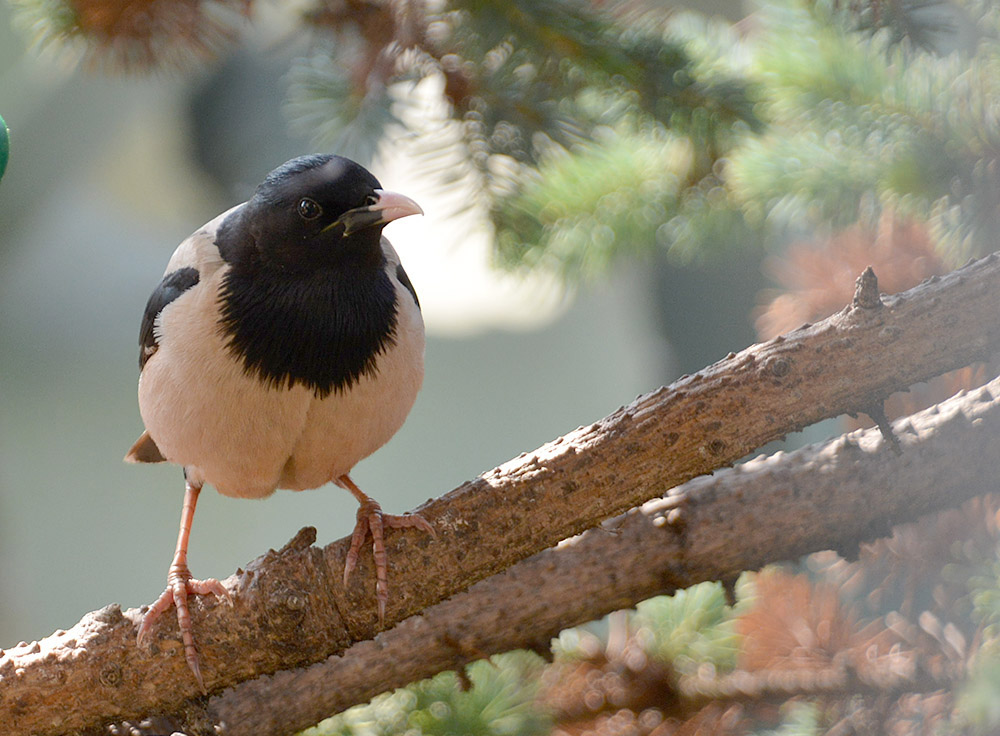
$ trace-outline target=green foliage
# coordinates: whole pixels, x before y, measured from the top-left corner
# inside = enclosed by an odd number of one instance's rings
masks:
[[[969,725],[973,733],[980,734],[995,733],[1000,726],[1000,559],[982,561],[968,578],[967,583],[972,609],[972,618],[980,624],[980,645],[974,656],[966,681],[958,692],[956,706],[958,720]]]
[[[973,733],[982,734],[995,733],[1000,724],[1000,656],[985,654],[979,657],[970,672],[969,678],[959,692],[956,707],[958,718],[971,726]]]
[[[203,59],[215,53],[234,37],[236,27],[248,8],[244,0],[204,0],[180,3],[139,1],[110,3],[84,2],[80,0],[11,0],[14,10],[14,24],[24,32],[35,46],[49,50],[71,62],[87,61],[88,65],[116,71],[144,71],[154,66],[180,69],[192,67],[194,61]]]
[[[391,125],[401,125],[393,109],[396,100],[388,87],[379,86],[369,89],[359,88],[350,78],[347,70],[340,64],[334,50],[327,46],[321,46],[309,57],[296,60],[289,72],[289,96],[286,110],[295,129],[312,137],[318,146],[365,163],[371,163],[379,143]]]
[[[982,652],[977,658],[970,672],[968,679],[958,694],[956,706],[958,720],[971,726],[972,733],[985,735],[995,733],[1000,726],[1000,656],[1000,652]]]
[[[369,704],[352,708],[304,732],[302,736],[390,736],[404,733],[408,736],[530,736],[548,734],[551,725],[548,717],[534,702],[537,691],[538,679],[543,663],[538,656],[525,652],[513,652],[469,665],[466,672],[472,688],[464,691],[455,672],[448,672],[375,699]]]
[[[647,652],[670,664],[679,673],[691,673],[704,663],[712,664],[717,670],[729,670],[735,666],[739,643],[731,611],[727,604],[723,587],[717,583],[702,583],[676,593],[672,596],[662,596],[647,600],[638,605],[634,621],[640,630],[638,637]]]
[[[497,241],[498,254],[505,265],[543,266],[571,277],[601,273],[624,248],[640,250],[655,242],[657,231],[677,212],[679,191],[691,168],[692,156],[688,142],[653,133],[648,135],[610,136],[605,143],[584,143],[568,152],[558,148],[543,159],[536,172],[512,196],[499,198],[493,216],[498,226]]]
[[[874,34],[881,31],[893,45],[906,44],[927,52],[946,53],[954,48],[954,37],[966,29],[968,15],[962,12],[961,3],[951,2],[947,0],[898,0],[888,3],[877,0],[866,0],[857,4],[852,13],[841,13],[843,21],[848,27]]]
[[[491,78],[482,75],[465,141],[487,179],[500,264],[547,268],[570,278],[592,277],[626,254],[633,256],[661,247],[686,260],[736,245],[747,247],[769,237],[845,227],[857,221],[875,222],[885,208],[930,222],[941,247],[957,260],[992,249],[992,235],[1000,226],[997,203],[1000,192],[1000,148],[995,99],[1000,99],[996,9],[985,3],[906,2],[850,4],[781,0],[760,6],[756,20],[760,32],[742,40],[731,27],[686,13],[668,22],[649,11],[632,19],[626,32],[578,16],[554,37],[543,30],[565,7],[545,2],[539,10],[476,3],[467,16],[474,29],[489,25],[491,32],[472,32],[465,54],[488,53],[486,45],[506,43],[510,51],[495,69],[516,68],[523,82],[547,81],[534,88],[505,79],[510,98],[492,94]],[[957,39],[967,41],[967,53],[938,54]],[[530,43],[565,53],[535,59]],[[562,85],[538,69],[553,69],[573,82]],[[594,99],[610,101],[597,116],[586,103]],[[628,190],[633,212],[624,213],[621,201]],[[518,165],[501,165],[497,157],[511,156]],[[644,77],[637,68],[667,70]],[[501,42],[500,28],[517,28]],[[604,77],[596,67],[615,71]]]
[[[453,3],[451,37],[443,42],[444,48],[477,68],[464,70],[476,84],[468,98],[453,100],[460,112],[473,109],[490,131],[503,122],[523,132],[525,144],[537,132],[565,145],[575,143],[579,134],[587,135],[595,120],[576,104],[577,95],[587,88],[632,97],[635,106],[662,121],[689,117],[693,102],[702,103],[707,99],[700,83],[690,72],[688,56],[679,44],[647,31],[641,23],[624,27],[587,5],[567,0],[469,0]],[[519,152],[531,159],[531,150]]]
[[[525,736],[549,734],[552,724],[551,717],[537,700],[544,663],[539,656],[521,650],[471,664],[466,669],[470,689],[464,690],[456,673],[450,671],[374,699],[370,704],[354,707],[304,732],[302,736],[389,736],[400,733],[409,736]],[[669,596],[662,596],[642,602],[629,622],[646,652],[670,665],[677,672],[688,672],[708,663],[721,671],[733,668],[738,645],[733,619],[733,610],[727,606],[723,587],[716,583],[703,583]],[[559,662],[593,656],[581,642],[595,639],[581,628],[563,631],[553,648]],[[748,593],[750,588],[741,583],[739,593]]]
[[[866,196],[876,190],[883,171],[883,163],[878,156],[863,156],[855,149],[855,141],[845,141],[844,135],[832,132],[821,139],[814,130],[788,135],[777,131],[762,138],[749,141],[735,154],[731,163],[729,182],[737,199],[743,203],[747,216],[758,222],[769,219],[774,227],[805,230],[811,225],[827,223],[837,227],[846,226],[858,219]],[[852,137],[864,137],[860,130],[845,132]]]
[[[459,0],[431,10],[411,27],[386,14],[377,25],[342,15],[322,21],[333,42],[296,66],[291,73],[288,112],[297,128],[310,132],[318,145],[367,158],[393,120],[392,108],[416,89],[398,82],[438,78],[458,134],[450,136],[425,136],[424,170],[443,172],[442,185],[452,186],[454,168],[441,162],[461,160],[472,173],[473,199],[484,203],[495,227],[498,261],[506,267],[546,268],[569,278],[590,278],[621,258],[667,246],[683,257],[696,256],[704,245],[747,238],[738,206],[721,187],[719,158],[749,131],[759,129],[751,86],[722,55],[728,25],[711,24],[716,33],[710,44],[696,34],[689,18],[685,32],[675,36],[664,26],[662,12],[618,17],[576,0]],[[395,41],[378,50],[375,30],[395,24]],[[732,216],[712,219],[708,212],[720,200],[727,202]]]
[[[1000,559],[995,558],[977,562],[970,575],[968,568],[948,571],[951,577],[962,576],[966,578],[965,584],[968,587],[972,618],[981,626],[984,639],[988,643],[1000,641]],[[1000,648],[995,654],[1000,655]]]
[[[81,33],[76,12],[67,0],[11,0],[14,11],[13,19],[15,24],[28,36],[35,45],[43,47],[72,45],[76,43]]]
[[[971,604],[971,617],[979,626],[979,644],[974,654],[967,678],[957,694],[956,710],[959,721],[967,723],[975,734],[995,733],[1000,726],[1000,559],[994,557],[960,568],[947,571],[952,578],[962,575],[966,576],[965,584],[969,592],[968,599]]]
[[[510,268],[544,268],[570,279],[592,278],[620,260],[663,248],[680,260],[703,258],[733,247],[780,246],[789,236],[875,222],[888,209],[928,223],[941,248],[955,261],[991,250],[1000,224],[1000,9],[990,0],[763,0],[745,28],[640,2],[583,3],[576,0],[460,0],[424,6],[359,1],[347,4],[319,3],[300,17],[313,30],[314,46],[289,73],[288,112],[294,127],[311,135],[317,146],[369,161],[386,135],[403,124],[398,110],[432,79],[453,123],[450,135],[426,135],[426,169],[440,171],[442,187],[454,185],[454,161],[473,174],[462,179],[493,220],[498,263]],[[67,0],[14,0],[20,25],[42,43],[101,49],[125,66],[206,55],[234,36],[235,19],[247,7],[238,0],[206,0],[195,5],[196,22],[168,2],[87,15]]]
[[[704,193],[720,194],[713,171],[720,154],[745,132],[757,125],[748,88],[741,81],[725,74],[722,65],[698,62],[685,48],[685,41],[653,31],[653,24],[642,21],[624,30],[604,18],[605,28],[581,23],[592,35],[578,33],[563,44],[549,38],[548,58],[529,61],[520,57],[517,69],[556,68],[559,81],[534,88],[563,101],[553,109],[563,117],[539,114],[533,122],[510,112],[510,106],[488,94],[477,97],[470,110],[475,124],[465,126],[466,146],[479,152],[480,169],[488,184],[499,262],[508,267],[544,268],[570,279],[594,277],[623,256],[641,255],[657,247],[673,248],[678,255],[692,256],[708,241],[736,239],[721,226],[733,223],[724,219],[712,221],[716,228],[692,231],[691,223],[703,223]],[[516,93],[517,104],[534,111],[549,109],[542,101]],[[523,54],[531,39],[527,35],[509,41]],[[564,57],[551,56],[551,49],[569,49]],[[519,165],[504,164],[503,157],[514,158]]]
[[[814,703],[793,702],[784,715],[782,725],[776,729],[757,732],[757,736],[819,736],[828,731],[820,725],[820,718],[819,707]]]
[[[857,34],[848,33],[836,23],[820,4],[799,2],[795,0],[780,0],[761,6],[762,34],[753,43],[753,71],[764,83],[769,117],[776,121],[793,120],[799,115],[812,113],[817,105],[824,102],[842,102],[850,106],[862,105],[881,96],[891,80],[884,55],[887,50],[883,45]]]
[[[860,34],[824,4],[783,0],[761,8],[763,32],[755,43],[753,74],[766,94],[761,108],[771,127],[765,135],[748,141],[731,155],[730,184],[750,219],[796,230],[812,230],[823,226],[842,227],[859,219],[873,220],[886,206],[931,222],[941,245],[957,260],[992,250],[998,221],[1000,139],[996,125],[1000,59],[995,10],[967,14],[979,34],[970,55],[955,53],[943,58],[927,50],[927,35],[903,44],[898,33],[885,29]]]

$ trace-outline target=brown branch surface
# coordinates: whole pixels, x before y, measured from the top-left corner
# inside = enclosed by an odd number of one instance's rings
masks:
[[[899,389],[985,357],[1000,347],[1000,259],[994,255],[884,301],[876,308],[853,306],[821,322],[745,350],[639,399],[595,424],[581,428],[466,483],[419,510],[438,532],[433,542],[424,535],[392,532],[387,541],[392,592],[385,622],[388,627],[525,558],[704,473],[734,462],[751,450],[826,417],[864,410]],[[343,539],[322,549],[299,545],[259,558],[226,581],[236,600],[234,609],[199,600],[193,610],[207,686],[214,692],[262,674],[317,662],[377,633],[377,617],[368,582],[373,574],[370,558],[363,559],[349,589],[338,584],[348,543]],[[153,712],[176,712],[199,693],[181,654],[175,622],[164,616],[152,633],[153,646],[139,651],[133,642],[139,613],[111,606],[86,616],[70,630],[5,652],[0,659],[0,712],[11,735],[64,733]],[[738,504],[737,515],[747,520],[750,537],[769,527],[781,527],[791,550],[798,526],[793,519]],[[673,571],[663,574],[663,589],[688,584],[704,573],[678,560]],[[728,557],[721,537],[715,569],[734,572],[762,562]],[[688,546],[681,521],[671,525]]]
[[[686,584],[728,577],[735,572],[829,548],[853,547],[883,533],[884,525],[897,524],[998,489],[994,467],[982,459],[1000,457],[1000,378],[983,387],[896,422],[901,456],[878,428],[857,431],[827,442],[749,462],[693,480],[607,524],[524,561],[401,623],[395,628],[310,668],[284,672],[242,684],[208,701],[205,721],[226,724],[225,736],[284,736],[383,692],[488,655],[520,648],[546,647],[557,632]],[[938,689],[948,683],[948,675],[919,668],[908,654],[900,653],[884,665],[885,679],[859,680],[842,667],[835,668],[836,677],[813,685],[852,692]],[[775,696],[775,679],[742,677],[681,681],[682,709],[701,707],[707,699]],[[817,675],[809,670],[794,680],[801,692],[804,677]]]

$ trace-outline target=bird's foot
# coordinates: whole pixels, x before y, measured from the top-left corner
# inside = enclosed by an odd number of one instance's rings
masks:
[[[155,602],[150,605],[144,616],[137,635],[137,644],[141,646],[156,620],[173,605],[176,609],[177,620],[184,648],[185,658],[202,691],[206,691],[200,667],[198,654],[194,639],[192,622],[188,606],[188,595],[207,595],[212,594],[232,605],[232,598],[229,592],[218,580],[213,578],[202,580],[193,579],[186,566],[173,565],[169,571],[167,587]]]
[[[361,547],[366,538],[370,533],[376,572],[376,595],[379,623],[384,623],[386,605],[388,600],[387,561],[383,532],[385,528],[417,528],[436,536],[432,526],[421,516],[417,514],[394,515],[384,513],[378,503],[369,497],[361,501],[357,514],[357,520],[352,536],[351,544],[347,557],[344,572],[344,581],[345,587],[358,560]]]

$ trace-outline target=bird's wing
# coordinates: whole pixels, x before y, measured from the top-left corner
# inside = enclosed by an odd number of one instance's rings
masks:
[[[237,208],[233,208],[214,219],[182,242],[174,252],[160,282],[149,297],[141,323],[139,364],[141,370],[158,349],[157,319],[167,305],[208,277],[224,264],[215,241],[219,226]]]
[[[215,241],[218,227],[236,208],[232,208],[207,224],[183,241],[173,253],[162,279],[148,299],[141,323],[139,341],[140,345],[139,364],[141,371],[157,351],[160,337],[157,333],[157,319],[165,307],[187,291],[206,279],[224,263]],[[158,463],[166,460],[150,434],[145,430],[126,455],[125,461],[139,463]]]
[[[420,305],[415,289],[402,265],[400,258],[388,239],[383,236],[381,239],[381,245],[384,256],[386,260],[386,269],[391,275],[395,275],[396,280],[409,292],[419,311]]]
[[[199,271],[195,267],[185,266],[166,274],[152,293],[147,303],[140,328],[140,347],[139,362],[140,370],[144,368],[146,363],[157,351],[159,344],[159,340],[155,328],[156,319],[165,307],[186,291],[198,284],[200,277]]]

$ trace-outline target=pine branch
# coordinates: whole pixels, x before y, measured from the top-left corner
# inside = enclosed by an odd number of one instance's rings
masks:
[[[251,0],[180,0],[176,2],[163,2],[159,0],[133,0],[129,2],[104,2],[100,0],[13,0],[15,23],[27,31],[37,47],[51,48],[68,61],[85,61],[88,66],[110,72],[142,72],[155,67],[179,69],[191,68],[194,62],[207,60],[234,42],[239,28],[251,11]]]
[[[420,509],[437,531],[436,541],[405,533],[391,533],[386,546],[392,563],[387,626],[393,625],[550,546],[700,475],[734,462],[754,448],[821,419],[871,407],[892,392],[987,356],[1000,347],[1000,258],[992,256],[871,306],[848,307],[826,320],[743,351],[643,397],[593,425],[583,427],[472,480]],[[150,713],[199,712],[198,689],[180,652],[175,623],[165,616],[152,632],[152,650],[137,650],[134,641],[139,610],[124,612],[114,605],[88,615],[71,630],[6,651],[0,660],[0,704],[6,712],[5,729],[12,736],[65,733]],[[268,553],[226,581],[236,600],[234,608],[198,600],[193,610],[207,683],[212,693],[263,674],[314,663],[375,635],[377,619],[370,590],[372,564],[366,557],[347,590],[338,583],[348,540],[318,550],[301,537],[279,553]],[[655,581],[642,595],[720,578],[817,549],[848,546],[886,529],[900,515],[921,513],[942,502],[940,475],[931,498],[909,498],[894,507],[884,488],[873,494],[861,474],[864,493],[811,495],[808,486],[777,490],[773,505],[748,502],[741,492],[695,504],[673,494],[663,509],[666,533],[657,542],[668,554],[666,565],[642,567]],[[585,597],[597,597],[616,609],[635,599],[586,591],[586,580],[566,569]],[[953,470],[957,473],[979,468],[989,452],[979,452]],[[515,601],[528,608],[539,597],[534,586]],[[896,472],[912,467],[919,453],[905,452]],[[509,622],[499,618],[488,629],[506,631]],[[367,679],[387,686],[373,670]]]
[[[953,6],[933,0],[897,0],[892,3],[864,0],[849,3],[860,13],[858,21],[875,33],[849,32],[842,13],[832,13],[828,3],[816,3],[811,9],[799,3],[772,3],[762,10],[761,33],[754,38],[752,54],[756,64],[751,76],[760,81],[761,113],[771,126],[763,136],[749,137],[729,153],[726,183],[752,223],[767,220],[772,227],[810,230],[822,225],[842,228],[860,219],[871,221],[882,211],[893,211],[931,223],[939,251],[952,257],[952,264],[991,251],[1000,216],[996,203],[1000,183],[996,174],[1000,143],[989,102],[998,96],[996,68],[1000,55],[996,40],[997,14],[976,9],[952,10],[946,16],[970,26],[961,33],[949,33],[945,14],[925,10],[933,5]],[[919,50],[935,44],[932,37],[977,38],[964,52],[939,55]],[[893,5],[897,17],[874,19],[869,11]]]

